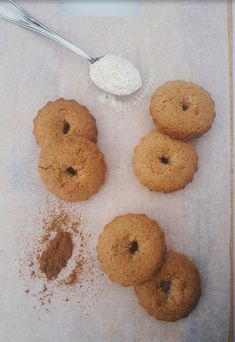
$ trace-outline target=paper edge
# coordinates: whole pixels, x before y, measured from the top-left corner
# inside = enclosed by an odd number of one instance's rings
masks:
[[[229,87],[230,109],[230,247],[229,245],[230,253],[230,309],[229,330],[228,341],[231,342],[233,341],[234,333],[234,291],[234,254],[234,173],[233,169],[234,161],[234,130],[233,123],[234,125],[233,110],[233,25],[232,0],[227,0],[227,22],[228,44],[228,65]]]

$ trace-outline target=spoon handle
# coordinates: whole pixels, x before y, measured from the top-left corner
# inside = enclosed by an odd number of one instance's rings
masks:
[[[34,31],[43,35],[57,42],[71,50],[90,63],[94,63],[95,59],[86,54],[84,51],[79,48],[63,38],[45,26],[36,19],[29,14],[22,8],[12,1],[0,0],[0,17],[10,22]]]

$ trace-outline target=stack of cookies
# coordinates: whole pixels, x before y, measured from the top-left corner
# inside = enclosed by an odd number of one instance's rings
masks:
[[[141,183],[153,191],[169,193],[184,188],[188,183],[192,181],[194,175],[198,168],[198,156],[195,147],[189,140],[191,138],[197,138],[209,130],[215,117],[214,102],[208,92],[202,87],[190,82],[176,80],[167,82],[156,90],[152,97],[150,111],[154,122],[157,126],[159,130],[150,133],[142,139],[135,149],[134,153],[133,162],[135,172]]]
[[[41,179],[46,186],[48,190],[62,200],[73,201],[80,201],[87,200],[91,196],[97,192],[104,182],[106,167],[103,154],[99,149],[96,143],[97,139],[97,133],[96,120],[90,113],[86,107],[81,105],[74,100],[66,100],[61,98],[54,101],[48,102],[44,107],[40,109],[34,121],[34,133],[37,143],[41,148],[41,152],[38,165],[38,168]]]
[[[118,216],[105,226],[103,231],[99,237],[97,248],[97,257],[99,261],[101,269],[107,274],[110,280],[118,283],[123,286],[134,286],[134,291],[137,297],[139,303],[147,312],[158,320],[171,321],[175,321],[187,316],[195,307],[201,294],[200,277],[196,267],[185,255],[172,251],[167,251],[164,233],[157,222],[142,214],[125,214],[127,215]]]

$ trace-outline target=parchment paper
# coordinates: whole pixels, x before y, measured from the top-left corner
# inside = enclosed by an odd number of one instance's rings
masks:
[[[215,100],[217,116],[212,129],[195,143],[199,156],[199,169],[192,182],[184,190],[169,194],[152,193],[142,186],[134,175],[131,162],[134,147],[144,135],[154,128],[149,112],[151,92],[146,96],[144,101],[130,111],[117,113],[98,101],[99,92],[88,79],[88,65],[76,55],[53,42],[4,21],[0,21],[0,134],[1,204],[0,227],[0,341],[13,342],[40,342],[44,341],[71,342],[138,342],[169,342],[220,342],[227,341],[229,314],[229,103],[227,22],[226,1],[143,1],[138,4],[139,8],[133,16],[81,16],[74,10],[63,11],[64,7],[72,4],[50,1],[19,1],[20,4],[50,27],[94,56],[100,56],[106,53],[121,54],[137,65],[145,80],[151,67],[156,69],[155,88],[167,80],[180,79],[189,80],[205,86]],[[39,152],[32,133],[32,121],[38,109],[48,101],[59,97],[74,98],[87,106],[96,118],[99,132],[99,145],[105,155],[108,171],[105,184],[99,193],[85,203],[63,204],[81,214],[85,229],[91,234],[91,243],[94,255],[97,238],[104,225],[115,216],[129,212],[142,212],[157,220],[165,232],[169,248],[187,254],[199,268],[202,280],[202,296],[196,309],[188,318],[172,323],[157,321],[146,314],[138,304],[131,288],[123,288],[110,282],[107,278],[97,279],[94,285],[102,289],[90,309],[84,310],[75,300],[65,305],[58,296],[56,304],[48,313],[34,308],[34,299],[24,293],[25,285],[19,275],[18,256],[21,252],[22,245],[19,241],[19,236],[28,237],[38,233],[41,228],[39,211],[47,206],[54,207],[62,203],[48,192],[40,181],[36,169]],[[78,287],[75,297],[80,295]]]

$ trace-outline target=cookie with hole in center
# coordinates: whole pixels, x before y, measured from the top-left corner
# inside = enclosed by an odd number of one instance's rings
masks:
[[[101,269],[107,274],[111,281],[116,282],[123,286],[130,286],[142,283],[151,277],[153,273],[161,267],[166,253],[166,246],[164,233],[159,226],[157,222],[149,218],[143,214],[128,214],[124,215],[118,216],[105,226],[103,232],[100,234],[97,246],[97,256]]]
[[[193,178],[194,174],[197,170],[198,166],[198,156],[195,148],[192,143],[179,140],[173,139],[168,136],[155,131],[153,131],[144,137],[136,147],[134,151],[133,163],[136,176],[137,176],[142,184],[148,187],[151,191],[164,192],[172,192],[184,188]]]
[[[71,135],[79,136],[83,136],[96,143],[97,136],[96,120],[90,113],[86,107],[81,105],[74,100],[68,100],[61,98],[54,101],[49,101],[44,107],[39,110],[37,115],[33,122],[34,126],[34,134],[38,145],[42,148],[47,146],[52,143],[61,143]]]
[[[158,126],[159,131],[172,137],[185,140],[191,138],[199,137],[210,129],[214,120],[215,116],[214,102],[208,92],[202,87],[191,82],[187,82],[179,80],[174,81],[168,81],[157,89],[152,97],[150,110],[154,123]]]
[[[185,255],[171,251],[169,251],[166,256],[165,260],[161,269],[153,275],[154,276],[143,284],[134,287],[134,290],[140,305],[152,316],[159,320],[169,321],[173,322],[188,316],[195,307],[200,297],[201,291],[201,285],[200,276],[196,267]]]
[[[46,186],[48,190],[62,200],[73,201],[81,201],[86,200],[98,191],[104,182],[106,168],[103,154],[99,149],[97,145],[84,137],[71,136],[66,139],[63,144],[50,144],[47,149],[42,149],[39,160],[38,168],[41,179]]]

